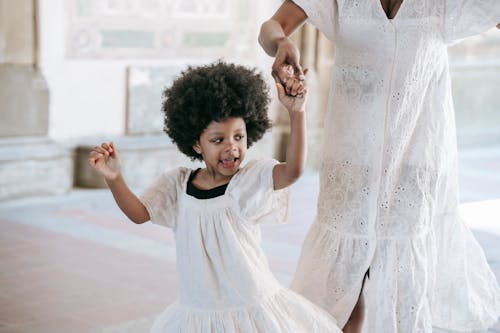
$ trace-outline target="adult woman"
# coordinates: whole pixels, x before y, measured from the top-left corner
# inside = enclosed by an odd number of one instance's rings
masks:
[[[259,41],[268,54],[277,57],[273,66],[274,73],[283,64],[292,64],[300,76],[299,55],[297,49],[287,37],[307,19],[335,43],[336,51],[328,112],[325,124],[325,137],[320,174],[320,190],[317,217],[306,238],[292,287],[331,312],[345,331],[359,331],[363,299],[359,297],[367,271],[370,277],[365,293],[367,310],[366,324],[370,332],[431,332],[433,326],[460,331],[477,330],[493,324],[500,313],[500,290],[479,246],[458,215],[458,199],[455,127],[446,46],[460,39],[482,32],[500,22],[500,5],[497,0],[374,1],[324,0],[286,0],[270,20],[262,25]],[[295,87],[288,87],[287,92],[293,96]]]

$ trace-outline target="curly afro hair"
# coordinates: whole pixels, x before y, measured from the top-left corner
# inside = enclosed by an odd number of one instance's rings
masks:
[[[193,160],[202,160],[202,156],[194,151],[193,146],[199,139],[202,133],[212,121],[218,122],[233,117],[242,117],[246,124],[248,147],[260,139],[271,126],[268,116],[269,90],[261,75],[254,69],[249,69],[239,65],[218,62],[198,67],[189,67],[175,80],[170,88],[165,89],[163,96],[162,112],[164,113],[164,130],[181,151]]]

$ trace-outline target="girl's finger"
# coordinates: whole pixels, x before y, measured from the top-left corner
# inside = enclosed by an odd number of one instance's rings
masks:
[[[111,141],[109,145],[110,145],[110,153],[112,158],[118,158],[118,151],[116,149],[113,141]]]
[[[110,156],[108,155],[110,154],[108,150],[100,147],[99,148],[98,152],[106,156]]]
[[[295,80],[294,80],[291,91],[292,96],[293,95],[297,95],[301,89],[302,90],[304,88],[304,84],[303,81]]]
[[[101,158],[105,157],[105,154],[100,152],[94,151],[93,150],[90,154],[90,157],[95,159],[96,161]]]
[[[293,78],[289,78],[286,80],[286,84],[285,89],[287,94],[290,95],[295,96],[292,93],[292,91],[294,83],[294,79]]]
[[[297,95],[303,95],[306,90],[307,89],[303,86],[301,86],[297,91]]]
[[[304,98],[306,97],[307,93],[307,88],[304,88],[301,92],[297,93],[297,97]]]

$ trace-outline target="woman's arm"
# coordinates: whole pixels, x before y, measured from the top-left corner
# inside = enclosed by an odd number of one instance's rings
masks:
[[[285,82],[286,77],[280,77],[279,70],[284,64],[292,65],[298,76],[304,75],[302,69],[299,63],[300,56],[299,51],[292,41],[288,37],[299,27],[304,23],[307,18],[306,13],[298,6],[290,0],[286,0],[271,18],[262,24],[258,40],[260,44],[268,55],[275,56],[275,61],[273,65],[273,76],[278,83],[278,77],[281,82]]]
[[[299,27],[304,23],[307,18],[306,13],[298,6],[290,0],[286,0],[280,7],[272,17],[261,25],[261,30],[259,36],[259,42],[268,55],[275,56],[279,41],[289,36]]]

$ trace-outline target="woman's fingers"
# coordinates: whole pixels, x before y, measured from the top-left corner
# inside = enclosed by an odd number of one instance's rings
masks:
[[[283,66],[287,65],[286,64],[287,54],[279,49],[278,50],[275,59],[272,66],[272,74],[276,82],[284,83],[286,79],[286,75],[282,70]]]
[[[305,88],[297,94],[296,98],[304,98],[307,94],[307,88]]]
[[[298,62],[297,62],[292,63],[292,65],[294,70],[294,74],[298,79],[302,81],[305,80],[305,74],[302,68]]]

